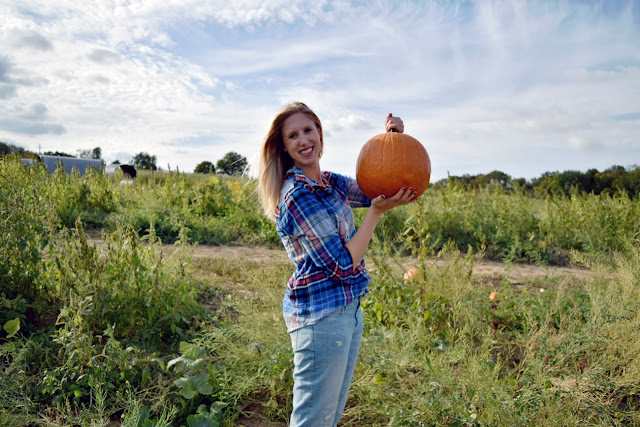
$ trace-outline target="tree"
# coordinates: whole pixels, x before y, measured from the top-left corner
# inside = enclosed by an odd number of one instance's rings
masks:
[[[216,170],[214,164],[208,161],[204,161],[199,164],[195,167],[194,173],[200,173],[204,174],[215,173]]]
[[[133,157],[133,162],[134,166],[138,169],[149,170],[158,170],[156,165],[157,159],[155,155],[152,156],[145,152],[140,152]]]
[[[484,176],[484,183],[487,184],[498,185],[506,189],[511,180],[511,177],[507,174],[503,172],[495,170]]]
[[[24,153],[26,150],[23,148],[19,146],[10,143],[6,143],[2,141],[0,141],[0,157],[5,156],[3,155],[11,154],[15,153],[20,154]]]
[[[90,150],[77,150],[77,156],[78,158],[89,159],[101,159],[101,148],[99,147],[95,147],[94,149]]]
[[[634,164],[629,170],[626,176],[625,184],[625,188],[629,191],[629,195],[633,197],[640,195],[640,167]]]
[[[248,164],[247,159],[243,156],[237,153],[233,152],[228,152],[223,158],[218,161],[216,165],[216,169],[219,173],[223,173],[229,175],[242,175],[244,172]]]

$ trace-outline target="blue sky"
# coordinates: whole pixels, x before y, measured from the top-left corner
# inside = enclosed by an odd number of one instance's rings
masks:
[[[157,155],[159,167],[192,171],[201,160],[216,161],[229,151],[237,151],[253,162],[273,115],[283,104],[296,100],[306,102],[321,118],[326,138],[321,168],[353,175],[358,151],[369,138],[383,131],[384,116],[390,112],[403,118],[407,133],[421,141],[431,156],[433,181],[452,175],[487,173],[494,170],[529,179],[548,171],[603,169],[613,165],[631,166],[640,162],[640,1],[393,1],[199,0],[165,1],[0,0],[0,139],[34,150],[74,152],[101,146],[105,161],[127,161],[139,151]]]

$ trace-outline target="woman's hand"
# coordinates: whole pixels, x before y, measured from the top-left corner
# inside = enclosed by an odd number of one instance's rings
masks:
[[[403,133],[404,129],[404,125],[402,119],[393,116],[391,112],[385,119],[385,129],[387,133],[393,129],[400,133]]]
[[[410,204],[417,200],[417,194],[412,187],[406,188],[402,187],[393,197],[386,198],[383,194],[373,199],[371,203],[371,210],[373,210],[377,213],[382,214],[387,211],[398,206]]]

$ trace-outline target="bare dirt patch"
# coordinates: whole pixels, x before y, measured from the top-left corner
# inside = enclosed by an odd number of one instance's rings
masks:
[[[512,283],[529,282],[536,279],[570,277],[582,281],[594,274],[588,269],[572,267],[544,266],[529,264],[507,264],[502,262],[489,260],[475,261],[472,274],[489,278],[503,278]],[[282,249],[276,249],[259,246],[221,245],[217,246],[211,245],[196,245],[192,255],[194,259],[221,258],[240,258],[257,263],[272,261],[289,261],[286,252]],[[406,257],[401,260],[402,265],[410,268],[416,264],[415,258]],[[438,266],[444,265],[446,261],[441,258],[432,258],[426,262]],[[168,255],[177,249],[176,245],[163,245],[163,251]],[[91,240],[99,246],[103,245],[103,241],[99,239]],[[374,267],[373,262],[367,261],[368,268]]]
[[[256,246],[222,246],[198,245],[194,254],[194,258],[241,258],[249,261],[258,262],[265,262],[274,260],[281,261],[287,261],[288,259],[286,252],[282,250]]]
[[[525,281],[535,278],[570,276],[582,280],[587,278],[592,274],[589,270],[575,267],[541,266],[530,264],[507,264],[497,261],[483,260],[473,264],[473,273],[481,276],[498,277],[504,277],[512,282]],[[274,260],[287,262],[288,258],[285,250],[253,246],[220,246],[198,245],[194,254],[194,258],[212,258],[216,257],[229,258],[242,258],[250,261],[263,262]],[[415,259],[407,257],[401,260],[403,265],[409,268],[417,263]],[[444,265],[446,261],[440,258],[434,258],[427,261],[438,266]],[[373,263],[367,262],[368,267],[373,267]]]
[[[505,278],[512,283],[524,282],[539,278],[549,278],[572,277],[581,280],[588,278],[592,273],[590,270],[581,268],[571,267],[549,266],[542,266],[531,264],[508,264],[499,261],[485,260],[473,262],[473,274],[480,276]],[[441,266],[445,264],[445,260],[437,258],[426,262]],[[410,260],[406,265],[410,266],[414,264]]]

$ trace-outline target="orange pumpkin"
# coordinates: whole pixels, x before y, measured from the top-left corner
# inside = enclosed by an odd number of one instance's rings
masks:
[[[365,143],[358,157],[356,168],[356,179],[361,190],[371,199],[383,194],[387,197],[395,195],[403,187],[412,187],[419,197],[426,190],[429,184],[431,172],[431,162],[426,150],[419,141],[412,137],[403,133],[393,132],[387,132],[375,136]]]
[[[404,279],[404,283],[406,284],[411,283],[418,274],[418,269],[414,268],[410,268],[406,273],[405,272],[403,277]]]

